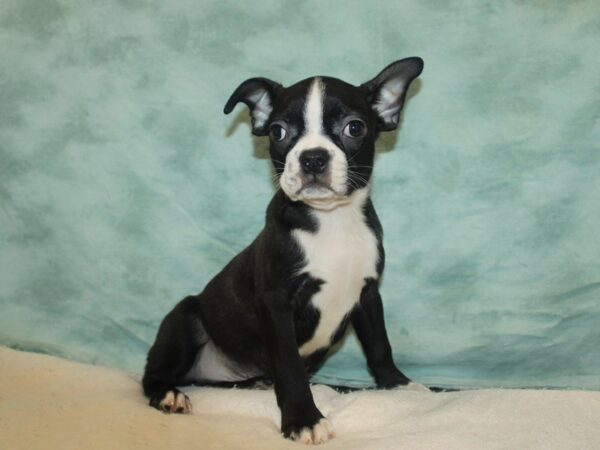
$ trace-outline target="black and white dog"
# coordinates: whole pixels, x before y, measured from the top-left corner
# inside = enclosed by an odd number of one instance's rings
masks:
[[[365,353],[368,366],[379,388],[415,385],[395,366],[385,327],[383,309],[378,284],[384,265],[382,229],[369,195],[369,184],[374,158],[374,145],[379,132],[396,129],[409,84],[422,72],[423,64],[421,58],[413,57],[394,62],[370,81],[358,86],[331,77],[312,77],[286,88],[268,79],[254,78],[245,81],[234,91],[223,110],[229,114],[238,102],[244,102],[250,110],[254,135],[270,137],[270,155],[281,186],[268,206],[265,226],[254,242],[239,254],[209,282],[202,293],[183,299],[163,320],[155,342],[149,352],[143,382],[144,391],[153,406],[165,412],[186,413],[191,410],[190,400],[175,387],[187,384],[240,383],[257,380],[272,382],[281,412],[281,430],[284,436],[310,444],[325,442],[335,434],[333,428],[316,407],[309,386],[309,377],[323,361],[330,347],[343,336],[348,324],[352,325]]]

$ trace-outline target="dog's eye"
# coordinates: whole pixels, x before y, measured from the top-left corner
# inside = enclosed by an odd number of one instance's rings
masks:
[[[343,131],[344,135],[353,138],[359,138],[363,137],[366,133],[366,127],[365,123],[361,120],[351,120],[345,127]]]
[[[287,132],[281,125],[275,124],[271,126],[270,130],[270,134],[272,139],[277,142],[280,142],[284,140],[287,134]]]

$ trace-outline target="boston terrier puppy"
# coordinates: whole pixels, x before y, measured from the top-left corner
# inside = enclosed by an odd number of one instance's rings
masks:
[[[284,437],[310,444],[323,443],[334,436],[334,428],[314,404],[308,378],[320,366],[329,350],[344,334],[350,322],[364,350],[368,366],[379,388],[417,387],[395,366],[384,322],[383,308],[378,285],[384,266],[382,228],[369,195],[376,140],[380,132],[395,130],[409,85],[423,70],[423,61],[415,56],[392,63],[370,81],[358,86],[330,77],[312,77],[287,87],[265,78],[249,78],[235,90],[225,105],[224,112],[228,115],[240,101],[249,107],[253,134],[270,138],[270,155],[280,187],[267,207],[265,227],[252,243],[234,258],[206,286],[200,294],[184,298],[162,321],[154,344],[149,351],[143,382],[144,391],[153,407],[168,413],[189,413],[192,403],[176,386],[194,384],[245,385],[258,381],[272,383],[281,413],[281,431]]]

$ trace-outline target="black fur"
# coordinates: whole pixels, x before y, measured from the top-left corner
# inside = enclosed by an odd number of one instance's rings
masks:
[[[282,418],[282,432],[287,437],[317,423],[323,416],[315,406],[309,386],[309,377],[322,363],[328,348],[323,348],[303,358],[297,349],[311,338],[320,320],[320,311],[311,304],[311,298],[320,291],[325,280],[316,279],[301,270],[305,262],[303,252],[291,233],[298,228],[316,234],[319,224],[315,221],[309,205],[291,200],[279,189],[268,206],[265,226],[253,243],[231,260],[225,268],[211,280],[200,294],[185,298],[165,318],[160,326],[156,340],[149,352],[143,383],[144,392],[150,399],[150,405],[157,408],[169,390],[177,393],[175,386],[190,384],[253,385],[258,381],[273,383]],[[401,76],[407,86],[419,73],[423,63],[417,58],[409,58],[387,68],[372,81],[356,87],[337,79],[322,77],[327,89],[323,106],[323,125],[325,133],[346,155],[350,174],[346,194],[365,186],[371,176],[375,141],[380,130],[390,129],[390,123],[382,123],[372,106],[378,98],[378,90],[389,76]],[[378,287],[378,279],[384,267],[382,228],[369,198],[363,206],[364,221],[377,239],[379,254],[376,279],[367,279],[354,309],[339,325],[330,342],[330,346],[342,337],[347,326],[351,322],[364,350],[370,370],[379,388],[390,388],[408,383],[409,379],[396,368],[385,328],[382,303]],[[287,154],[304,132],[303,112],[311,78],[287,88],[264,78],[253,78],[241,84],[227,103],[225,112],[230,112],[238,102],[243,102],[252,110],[263,95],[269,100],[272,110],[266,123],[253,123],[253,133],[264,135],[272,124],[282,123],[289,133],[282,142],[271,141],[270,152],[276,174],[282,174]],[[248,373],[247,379],[233,381],[197,379],[189,372],[208,345],[214,346],[243,373]],[[342,128],[352,118],[363,120],[367,127],[366,135],[358,140],[344,136]],[[397,100],[401,108],[405,93]]]

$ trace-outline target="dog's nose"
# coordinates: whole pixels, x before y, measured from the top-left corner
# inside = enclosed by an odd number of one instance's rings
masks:
[[[329,154],[325,149],[316,149],[306,150],[302,152],[299,158],[299,161],[303,171],[307,174],[311,174],[316,175],[320,174],[324,172],[326,168],[330,158]]]

